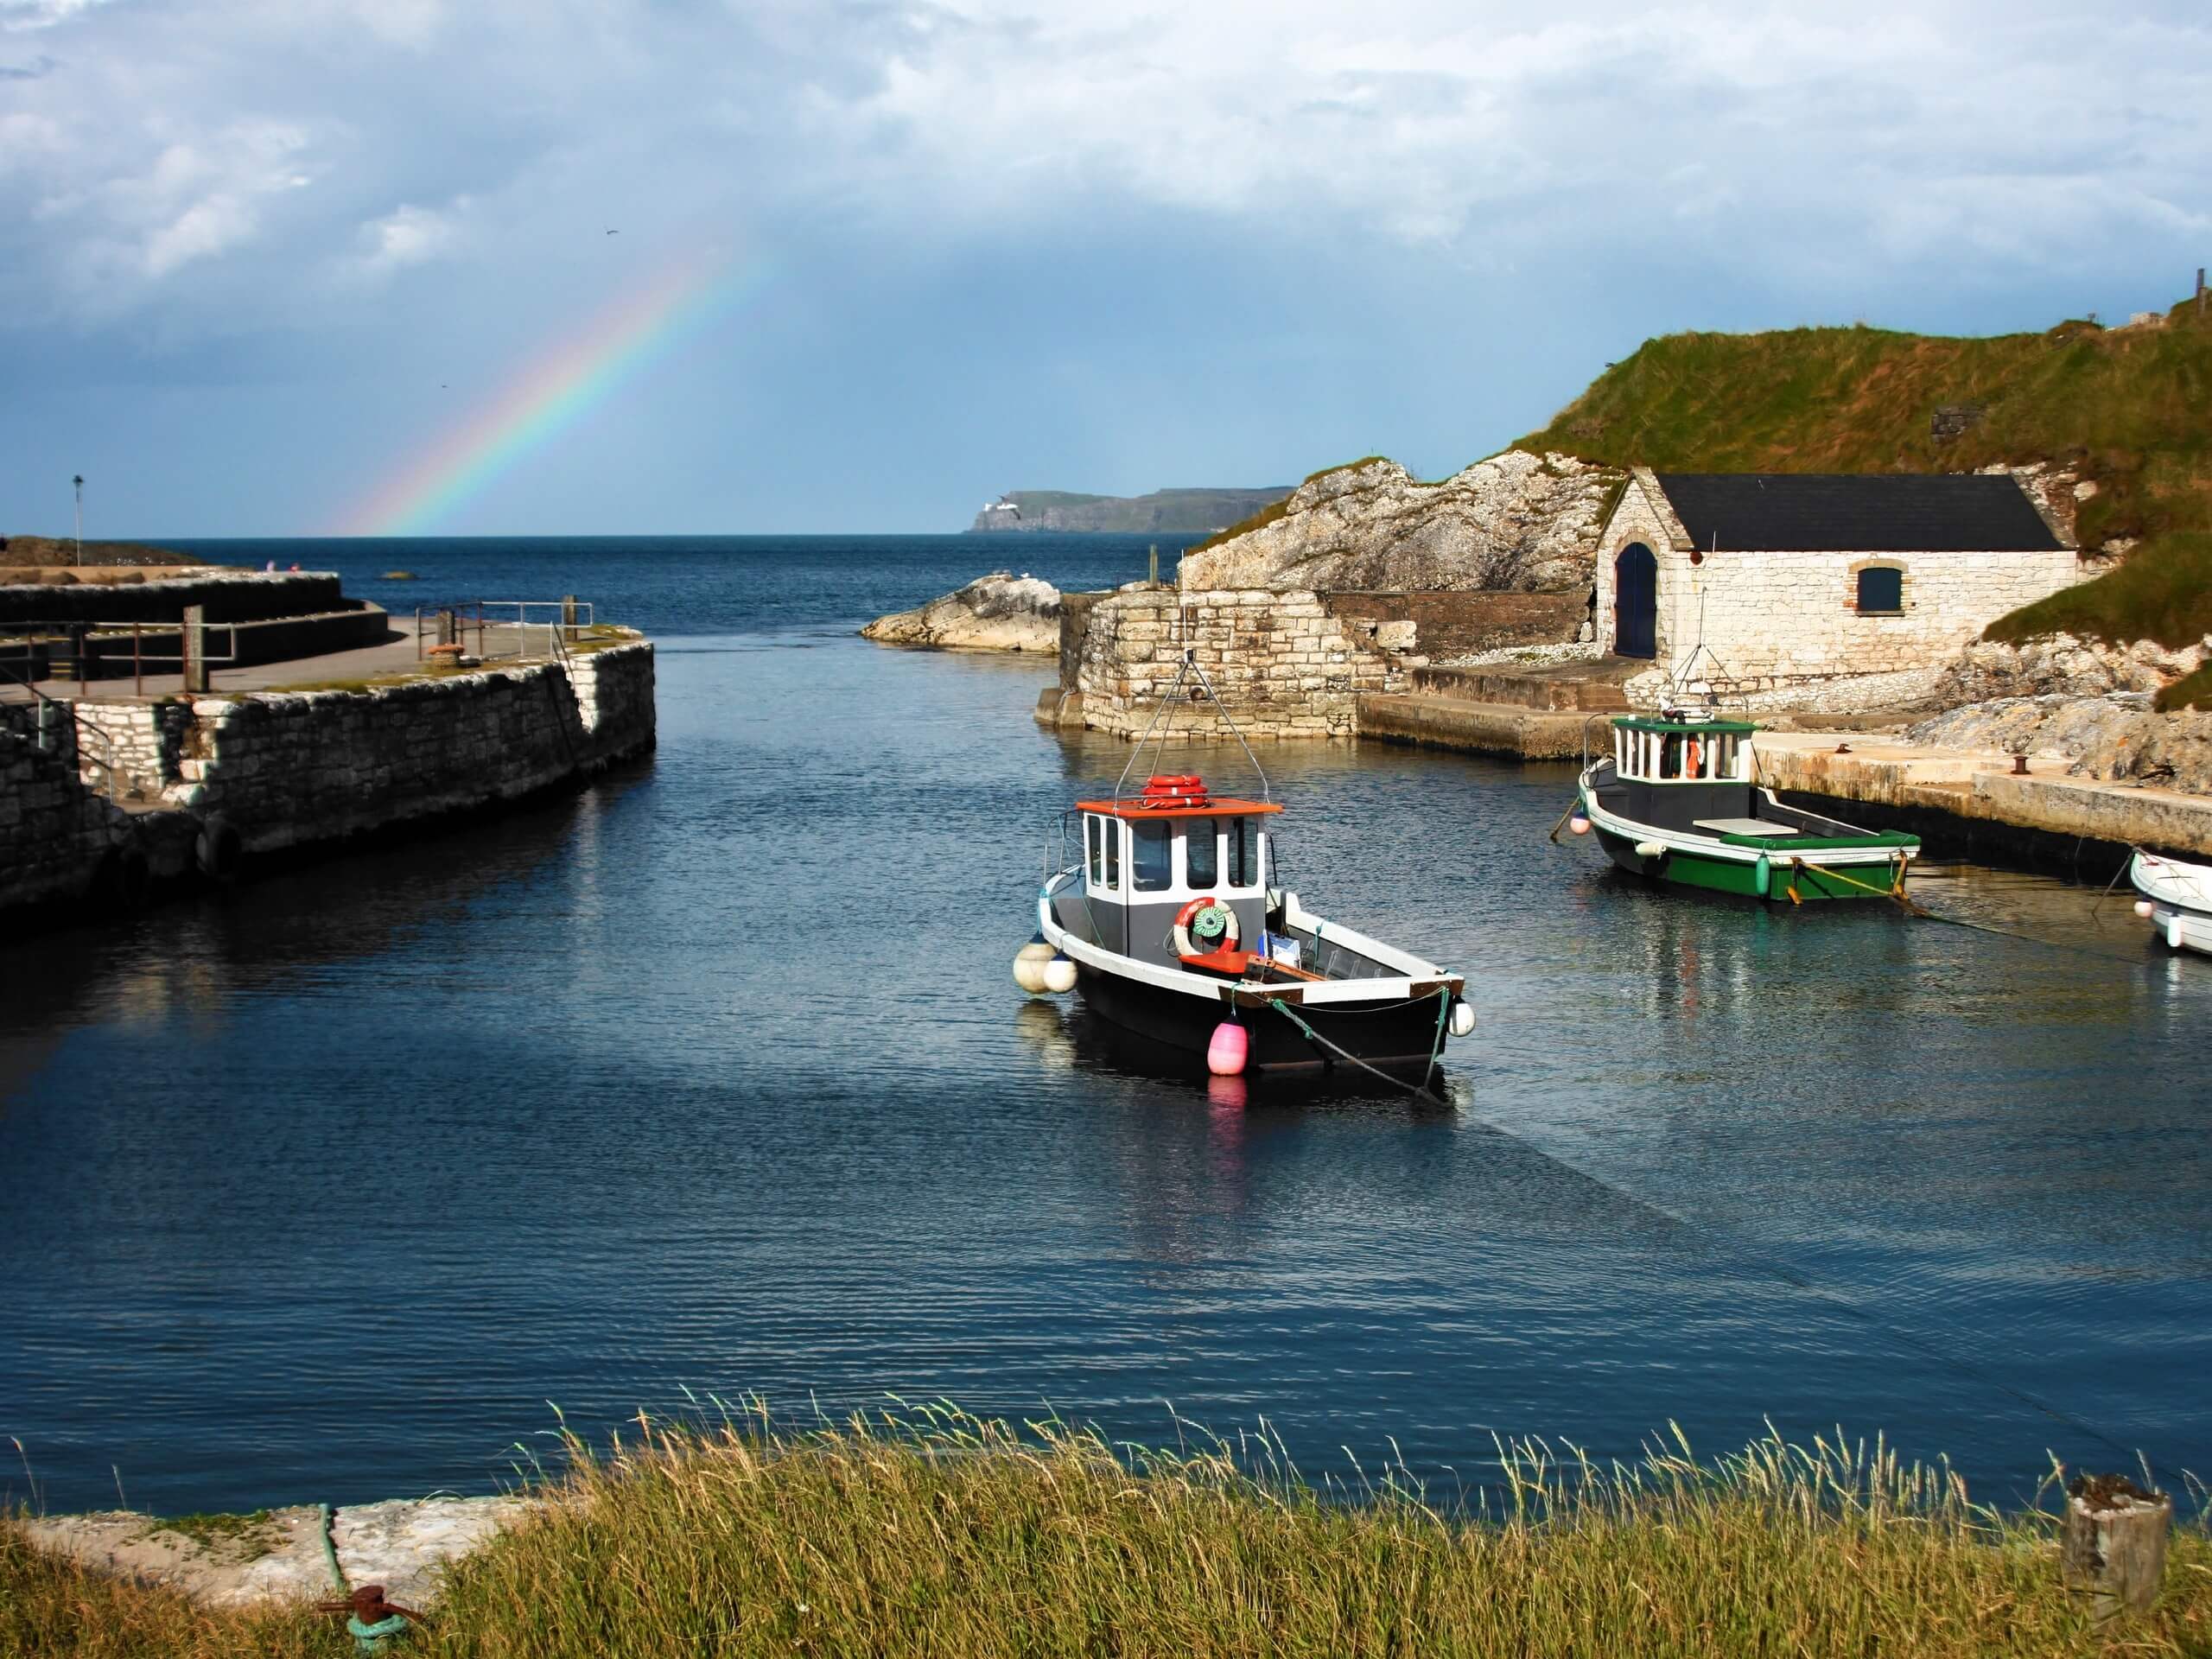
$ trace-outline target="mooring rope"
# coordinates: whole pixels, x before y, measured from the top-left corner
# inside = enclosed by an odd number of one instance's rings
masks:
[[[1440,1006],[1437,1032],[1421,1084],[1408,1084],[1402,1079],[1390,1075],[1324,1037],[1302,1019],[1280,997],[1268,997],[1268,1005],[1283,1014],[1311,1041],[1325,1048],[1392,1086],[1401,1088],[1439,1108],[1449,1109],[1449,1104],[1426,1087],[1427,1079],[1434,1071],[1450,1006],[1450,991],[1447,986],[1438,992]]]

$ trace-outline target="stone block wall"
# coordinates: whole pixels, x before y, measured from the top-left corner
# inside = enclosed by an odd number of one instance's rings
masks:
[[[339,839],[405,821],[523,797],[651,749],[655,740],[654,651],[642,639],[578,655],[567,665],[550,662],[352,690],[74,702],[65,744],[41,752],[22,734],[36,714],[10,706],[0,730],[0,906],[81,892],[107,848],[144,835],[162,820],[197,822],[220,814],[250,853]],[[117,772],[116,790],[142,809],[129,814],[109,804],[108,766]]]
[[[130,833],[128,820],[106,798],[104,791],[84,784],[76,731],[62,709],[51,710],[42,727],[37,704],[0,704],[0,908],[54,899],[80,891],[89,883],[105,855]]]
[[[1187,642],[1220,700],[1218,707],[1204,700],[1180,702],[1173,713],[1174,729],[1183,734],[1229,735],[1224,710],[1247,738],[1261,739],[1351,736],[1359,693],[1402,689],[1405,671],[1393,656],[1338,617],[1313,592],[1192,591],[1179,599],[1175,590],[1137,587],[1103,598],[1083,612],[1073,652],[1075,679],[1062,690],[1079,693],[1083,724],[1135,738],[1153,719],[1175,678]]]

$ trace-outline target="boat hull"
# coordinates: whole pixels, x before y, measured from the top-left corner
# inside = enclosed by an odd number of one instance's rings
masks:
[[[1236,1008],[1084,964],[1078,964],[1078,988],[1087,1006],[1103,1020],[1160,1045],[1203,1059],[1217,1026],[1233,1017],[1249,1034],[1246,1071],[1274,1072],[1314,1071],[1334,1065],[1351,1070],[1340,1058],[1308,1039],[1288,1017],[1272,1007]],[[1327,1040],[1377,1068],[1421,1074],[1433,1053],[1441,1058],[1439,1024],[1442,999],[1433,996],[1421,999],[1298,1007],[1297,1016]]]
[[[1612,861],[1624,871],[1644,878],[1684,887],[1788,905],[1794,887],[1797,902],[1888,898],[1894,868],[1886,865],[1859,865],[1839,873],[1810,867],[1796,868],[1788,856],[1770,855],[1767,861],[1765,891],[1762,892],[1758,862],[1703,855],[1695,849],[1665,843],[1656,856],[1637,853],[1638,840],[1595,823],[1592,831]]]
[[[2158,938],[2171,949],[2212,954],[2212,868],[2137,852],[2130,861],[2131,882],[2151,911],[2148,918]]]

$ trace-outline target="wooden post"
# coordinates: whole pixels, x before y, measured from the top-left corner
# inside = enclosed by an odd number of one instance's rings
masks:
[[[209,690],[208,671],[205,653],[204,606],[194,605],[184,607],[180,626],[180,648],[182,688],[187,692],[205,692]]]
[[[2199,267],[2196,272],[2195,299],[2197,313],[2201,316],[2204,314],[2206,290],[2206,268]]]
[[[2062,1549],[2062,1568],[2067,1579],[2087,1585],[2093,1592],[2094,1618],[2102,1624],[2124,1606],[2138,1615],[2150,1611],[2159,1587],[2172,1513],[2171,1496],[2145,1491],[2125,1475],[2082,1476],[2069,1481]]]
[[[1149,568],[1148,586],[1157,588],[1159,584],[1159,563],[1157,544],[1152,544],[1149,549]]]
[[[572,643],[576,640],[577,608],[575,596],[572,594],[564,595],[562,601],[563,636],[566,640]]]
[[[133,621],[133,640],[134,696],[143,696],[142,643],[142,625],[137,621]]]
[[[437,612],[437,643],[441,645],[458,644],[458,630],[455,613],[449,607]]]

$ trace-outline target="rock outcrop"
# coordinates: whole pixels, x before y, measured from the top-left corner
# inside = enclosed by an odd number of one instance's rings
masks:
[[[2018,643],[1977,642],[1968,645],[1937,679],[1931,700],[1939,706],[1951,707],[2005,698],[2059,696],[2099,697],[2115,692],[2155,693],[2199,668],[2212,651],[2212,639],[2172,650],[2145,639],[2122,645],[2083,639],[2061,632]]]
[[[1422,484],[1395,462],[1377,457],[1313,476],[1251,528],[1213,545],[1185,554],[1181,577],[1189,588],[1299,590],[1541,590],[1573,588],[1592,580],[1596,543],[1606,512],[1625,474],[1563,454],[1538,454],[1516,450],[1489,458],[1435,484]]]
[[[2147,692],[2125,691],[2094,696],[2050,696],[1999,698],[1949,710],[1910,726],[1905,735],[1913,742],[1940,747],[2066,754],[2071,760],[2069,774],[2109,782],[2137,782],[2191,793],[2212,794],[2212,712],[2157,713]]]
[[[1057,588],[1039,579],[999,570],[914,610],[880,617],[861,630],[864,637],[883,643],[954,649],[1058,652],[1061,597]]]

